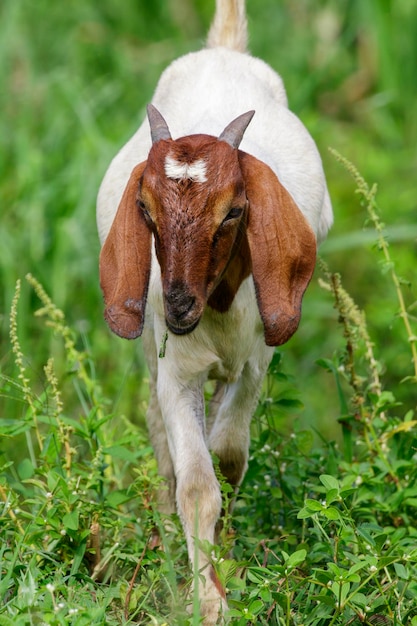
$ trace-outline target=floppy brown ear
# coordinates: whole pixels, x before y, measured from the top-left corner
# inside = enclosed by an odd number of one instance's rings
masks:
[[[300,321],[302,297],[313,273],[316,259],[316,238],[310,226],[290,195],[282,185],[273,171],[265,164],[254,157],[243,152],[239,152],[239,159],[246,186],[246,192],[249,203],[247,232],[252,261],[252,269],[259,309],[263,323],[266,344],[274,346],[287,342],[296,330]]]
[[[106,306],[104,316],[111,330],[123,338],[134,339],[142,333],[151,262],[151,234],[136,203],[139,181],[146,166],[146,161],[134,167],[124,192],[111,228],[100,253],[100,282]]]

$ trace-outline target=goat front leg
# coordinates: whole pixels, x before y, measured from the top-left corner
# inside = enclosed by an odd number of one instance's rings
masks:
[[[157,462],[159,475],[164,479],[164,483],[158,490],[158,500],[157,498],[158,510],[162,513],[168,515],[176,512],[175,495],[176,484],[173,464],[170,453],[168,443],[167,436],[157,394],[158,362],[158,356],[153,331],[145,328],[143,334],[143,345],[150,376],[149,382],[150,394],[147,413],[146,417],[149,435]]]
[[[167,360],[160,360],[158,375],[158,396],[168,438],[168,442],[176,478],[176,496],[177,508],[184,529],[190,561],[192,565],[195,577],[199,579],[198,590],[201,612],[205,619],[205,626],[214,625],[227,607],[224,592],[210,562],[210,557],[200,546],[202,542],[214,543],[215,527],[221,511],[221,494],[205,439],[203,387],[201,381],[182,383],[173,375],[172,364]]]

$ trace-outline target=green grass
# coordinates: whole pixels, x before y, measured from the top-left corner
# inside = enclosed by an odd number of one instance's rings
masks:
[[[144,426],[148,384],[139,342],[125,342],[109,334],[103,319],[97,264],[99,251],[94,214],[96,191],[110,159],[139,125],[161,70],[178,55],[201,47],[212,13],[212,5],[201,0],[74,2],[70,4],[4,0],[0,8],[1,197],[0,265],[0,624],[198,624],[198,615],[184,615],[184,597],[191,582],[182,534],[176,519],[161,551],[149,541],[154,526],[166,531],[151,502],[158,476]],[[415,174],[417,135],[416,100],[417,6],[405,0],[293,2],[248,1],[251,50],[283,74],[292,108],[303,120],[320,146],[335,210],[335,226],[320,252],[330,270],[318,270],[306,296],[300,330],[273,361],[253,426],[251,464],[231,521],[237,533],[233,560],[219,551],[216,565],[229,590],[231,623],[240,624],[407,624],[416,622],[416,509],[415,348]],[[353,171],[355,182],[329,150],[329,145],[355,163],[365,179],[378,183],[378,215],[374,222],[375,195]],[[24,278],[29,272],[44,286],[46,294]],[[378,233],[382,219],[387,242]]]

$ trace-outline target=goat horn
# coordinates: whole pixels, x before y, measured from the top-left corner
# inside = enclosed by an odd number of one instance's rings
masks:
[[[219,140],[227,142],[232,148],[237,149],[241,142],[246,129],[250,122],[255,112],[256,111],[252,110],[241,115],[232,121],[223,131],[219,137]]]
[[[150,126],[152,142],[153,144],[157,142],[162,139],[167,140],[172,139],[168,126],[165,120],[159,111],[151,104],[147,104],[147,113]]]

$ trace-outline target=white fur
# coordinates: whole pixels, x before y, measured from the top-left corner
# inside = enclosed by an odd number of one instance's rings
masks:
[[[187,163],[179,162],[168,154],[165,161],[165,173],[168,178],[179,180],[184,180],[188,179],[194,182],[198,182],[202,183],[207,182],[206,170],[207,168],[206,164],[203,160],[199,159],[191,163]]]
[[[160,492],[161,508],[167,512],[177,509],[182,519],[191,561],[195,560],[194,537],[212,542],[221,506],[219,485],[214,473],[209,449],[220,458],[236,457],[243,477],[247,462],[249,439],[249,424],[273,350],[265,345],[262,324],[257,307],[252,276],[243,282],[228,312],[220,314],[207,307],[197,328],[190,335],[178,336],[169,334],[164,358],[158,358],[158,352],[166,329],[159,266],[153,252],[143,342],[150,373],[149,429],[160,472],[167,482],[167,490]],[[162,75],[152,101],[167,121],[173,138],[199,133],[218,136],[229,122],[244,112],[254,109],[255,113],[239,148],[269,165],[289,192],[315,232],[318,242],[324,238],[332,222],[332,211],[320,157],[314,142],[300,120],[288,110],[286,94],[281,78],[264,62],[240,51],[245,37],[244,3],[240,0],[218,0],[217,16],[210,33],[210,45],[218,45],[224,24],[220,9],[226,14],[230,4],[238,8],[239,24],[235,48],[214,47],[189,54],[173,62]],[[146,120],[113,160],[100,187],[97,210],[98,229],[102,243],[106,239],[124,189],[133,167],[147,158],[151,143],[148,121]],[[209,557],[197,550],[198,566],[206,580],[200,584],[199,595],[206,626],[213,625],[226,605],[209,575]],[[194,163],[190,166],[166,160],[165,175],[175,178],[187,177],[202,181],[205,177],[204,163]],[[205,425],[203,385],[210,378],[218,379],[221,385]],[[233,40],[233,24],[228,24],[228,46]]]

